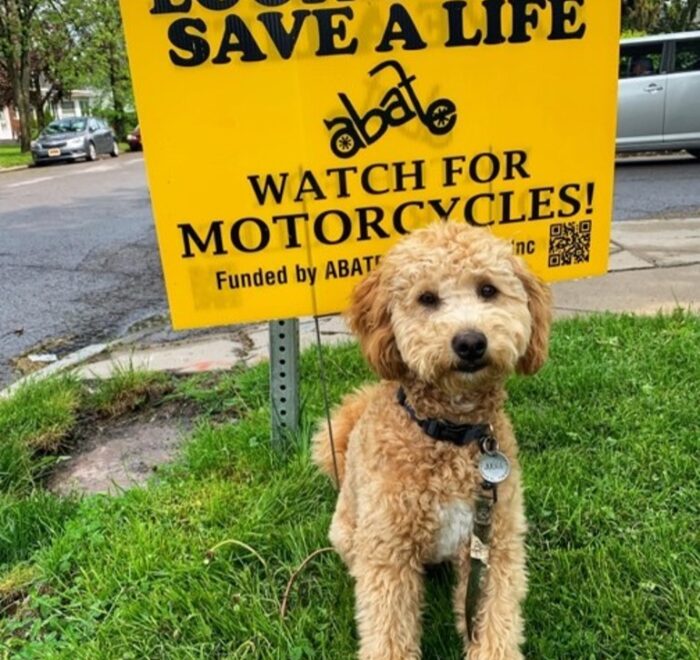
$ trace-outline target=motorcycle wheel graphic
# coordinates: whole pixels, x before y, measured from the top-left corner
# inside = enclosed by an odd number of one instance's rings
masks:
[[[426,124],[431,133],[438,135],[443,135],[449,133],[455,125],[457,119],[456,108],[455,104],[448,99],[438,99],[430,104],[426,111]]]
[[[341,158],[349,158],[356,154],[362,146],[358,140],[356,134],[349,130],[341,130],[331,137],[331,149],[335,155]]]

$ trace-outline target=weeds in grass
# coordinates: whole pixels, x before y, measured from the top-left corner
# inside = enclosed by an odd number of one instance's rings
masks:
[[[88,409],[103,417],[110,418],[117,417],[140,408],[151,402],[161,399],[174,388],[169,375],[159,372],[151,372],[135,369],[129,364],[128,366],[118,366],[112,373],[110,378],[96,381],[88,395],[86,403]]]
[[[27,596],[29,587],[37,580],[39,576],[38,569],[34,566],[30,566],[18,564],[0,580],[0,617],[6,616],[16,607],[18,603]]]
[[[0,401],[0,493],[25,492],[36,486],[37,482],[56,461],[55,453],[74,433],[82,418],[98,415],[103,418],[116,418],[148,404],[162,400],[173,388],[171,378],[164,374],[136,370],[129,367],[116,370],[112,378],[89,385],[70,375],[63,375],[29,383],[20,389],[12,398]]]
[[[37,453],[55,451],[63,438],[74,428],[81,399],[81,387],[79,382],[70,375],[33,383],[21,388],[10,400],[0,400],[0,493],[7,492],[25,491],[32,488],[37,478],[41,476],[50,461]]]

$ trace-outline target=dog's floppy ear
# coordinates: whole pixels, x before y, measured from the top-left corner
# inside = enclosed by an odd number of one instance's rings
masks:
[[[516,271],[525,288],[528,298],[528,307],[530,312],[532,327],[530,341],[525,353],[520,359],[517,365],[517,371],[522,374],[530,375],[535,373],[543,366],[548,354],[549,338],[551,322],[551,294],[549,286],[529,271],[518,259]]]
[[[372,271],[353,291],[350,307],[345,315],[352,331],[358,336],[363,353],[368,362],[380,377],[389,380],[399,379],[406,369],[398,349],[392,329],[390,312],[388,308],[388,295],[381,284],[381,267]]]

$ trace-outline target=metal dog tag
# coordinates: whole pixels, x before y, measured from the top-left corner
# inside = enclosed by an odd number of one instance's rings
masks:
[[[507,457],[500,452],[497,451],[490,454],[485,454],[481,456],[478,466],[480,474],[485,481],[493,484],[497,484],[502,482],[509,476],[511,469],[510,463]]]

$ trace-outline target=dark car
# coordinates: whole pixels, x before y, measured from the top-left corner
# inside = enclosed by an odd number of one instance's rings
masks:
[[[92,117],[73,117],[53,121],[43,130],[31,146],[32,156],[35,164],[39,164],[52,161],[75,160],[83,159],[93,161],[97,159],[100,154],[108,154],[113,157],[117,157],[119,153],[118,143],[111,129],[103,120]]]
[[[141,137],[140,126],[136,126],[136,127],[132,132],[127,135],[127,141],[129,145],[131,151],[141,151],[143,148]]]

